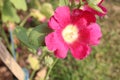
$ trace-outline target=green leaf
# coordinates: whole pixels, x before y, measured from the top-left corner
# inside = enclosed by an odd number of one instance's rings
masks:
[[[37,47],[33,45],[29,42],[29,40],[28,36],[32,30],[31,28],[27,30],[23,27],[18,26],[18,28],[17,26],[14,32],[17,37],[24,45],[28,47],[28,50],[34,53],[36,53],[37,49]]]
[[[101,8],[97,6],[99,5],[98,4],[102,1],[100,0],[88,0],[88,5],[95,10],[100,11],[98,12],[103,12]]]
[[[100,0],[88,0],[88,3],[91,4],[97,5],[102,1]]]
[[[94,4],[90,3],[92,4],[88,4],[89,6],[95,10],[96,10],[103,13],[102,9],[99,7],[97,7],[99,6]]]
[[[40,44],[41,46],[44,41],[44,34],[40,33],[37,31],[33,29],[30,33],[29,37],[29,41],[31,45],[36,46],[36,48],[39,48]]]
[[[37,31],[40,33],[47,33],[45,34],[52,32],[52,30],[48,27],[47,23],[43,23],[45,24],[42,24],[38,26],[37,26],[33,29]]]
[[[44,24],[42,25],[40,25],[32,29],[30,33],[29,34],[29,38],[28,36],[30,44],[34,46],[36,46],[36,48],[38,48],[44,44],[44,38],[47,32],[48,34],[51,30],[46,26],[48,25]]]
[[[69,0],[59,0],[59,6],[64,6],[69,4]]]
[[[26,1],[24,0],[10,0],[15,7],[15,8],[24,10],[25,12],[27,9]]]
[[[17,28],[16,26],[15,33],[16,35],[19,40],[27,46],[31,47],[29,44],[29,42],[28,37],[26,32],[28,31],[24,28],[19,26]]]
[[[41,25],[40,25],[34,28],[30,28],[27,30],[23,27],[16,27],[15,32],[15,34],[20,41],[29,48],[28,49],[28,50],[34,53],[36,53],[37,49],[41,46],[44,45],[44,39],[45,35],[49,33],[50,31],[51,33],[51,28],[50,30],[47,26],[47,24],[43,24]]]
[[[20,19],[18,15],[17,14],[16,10],[12,5],[10,2],[5,0],[4,3],[4,5],[2,9],[2,20],[3,22],[7,22],[7,21],[19,23],[20,21]]]

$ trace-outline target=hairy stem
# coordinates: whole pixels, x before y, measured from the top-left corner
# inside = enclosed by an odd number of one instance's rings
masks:
[[[47,80],[47,78],[50,74],[54,66],[58,60],[58,58],[56,58],[54,62],[49,69],[47,74],[44,80]]]
[[[29,17],[31,17],[31,14],[27,15],[21,23],[20,26],[23,27]]]

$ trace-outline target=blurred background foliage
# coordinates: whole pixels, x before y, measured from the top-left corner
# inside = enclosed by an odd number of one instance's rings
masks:
[[[67,58],[63,60],[59,60],[53,68],[53,69],[50,75],[50,80],[120,80],[120,0],[104,0],[106,1],[102,4],[108,9],[108,12],[106,16],[101,18],[98,18],[98,22],[100,25],[102,30],[103,36],[101,39],[101,42],[99,46],[93,47],[93,49],[90,55],[85,59],[81,61],[76,60],[72,57],[70,53],[69,54]],[[0,36],[4,38],[7,45],[7,41],[3,35],[1,35],[3,31],[2,32],[2,28],[4,28],[4,30],[11,28],[10,23],[14,24],[15,25],[11,27],[15,27],[15,31],[19,31],[14,34],[25,44],[25,45],[29,47],[31,51],[37,53],[33,50],[36,50],[39,46],[44,45],[42,42],[38,45],[40,38],[38,41],[38,38],[48,29],[45,27],[48,27],[47,24],[48,19],[54,14],[55,9],[59,4],[58,0],[0,0],[0,28],[1,28],[0,32]],[[31,61],[36,62],[36,64],[40,64],[39,63],[36,59],[39,57],[36,58],[30,55],[28,56],[27,54],[29,64],[30,64],[33,69],[37,69],[32,65]],[[28,67],[26,63],[21,59],[26,60],[26,55],[22,54],[20,54],[21,56],[19,59],[20,65]],[[19,45],[16,40],[15,44],[17,49],[20,46],[22,46],[22,52],[17,52],[19,53],[28,53],[28,52],[25,47],[19,43]],[[46,32],[41,38],[46,35]],[[9,39],[9,36],[7,32],[7,36]],[[39,68],[41,66],[38,66],[38,70]]]

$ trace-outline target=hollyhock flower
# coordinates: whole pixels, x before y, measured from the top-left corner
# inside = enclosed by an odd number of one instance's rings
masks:
[[[55,31],[49,34],[45,37],[45,42],[48,49],[54,52],[55,56],[57,56],[59,58],[65,58],[67,55],[68,50],[70,50],[73,57],[80,60],[83,59],[89,55],[91,50],[90,46],[98,44],[101,37],[102,36],[100,28],[98,24],[96,24],[96,20],[95,16],[91,13],[87,11],[83,11],[79,9],[74,9],[71,13],[69,7],[65,6],[61,7],[59,7],[56,9],[54,14],[49,21],[49,27]]]
[[[98,16],[102,17],[102,16],[106,15],[107,11],[107,9],[106,8],[102,6],[102,2],[105,0],[99,0],[99,3],[97,0],[96,3],[97,1],[96,5],[103,11],[101,12],[97,11],[89,6],[86,0],[84,0],[82,1],[86,4],[83,6],[83,10],[86,10],[98,15]]]

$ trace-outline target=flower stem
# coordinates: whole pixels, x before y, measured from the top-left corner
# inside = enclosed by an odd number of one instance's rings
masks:
[[[58,58],[56,58],[54,62],[51,66],[50,69],[49,69],[47,74],[44,80],[47,80],[47,78],[50,74],[54,66],[58,60]]]
[[[30,77],[30,80],[33,80],[33,78],[36,72],[36,70],[33,70]]]
[[[9,50],[11,53],[11,51],[8,39],[6,34],[3,28],[2,27],[1,25],[0,28],[0,29],[3,37]]]
[[[31,17],[31,14],[30,14],[26,16],[22,22],[21,21],[20,27],[23,27],[29,17]]]
[[[9,30],[10,34],[11,44],[12,50],[12,54],[15,60],[16,60],[16,55],[14,43],[13,38],[13,34],[12,30]]]

